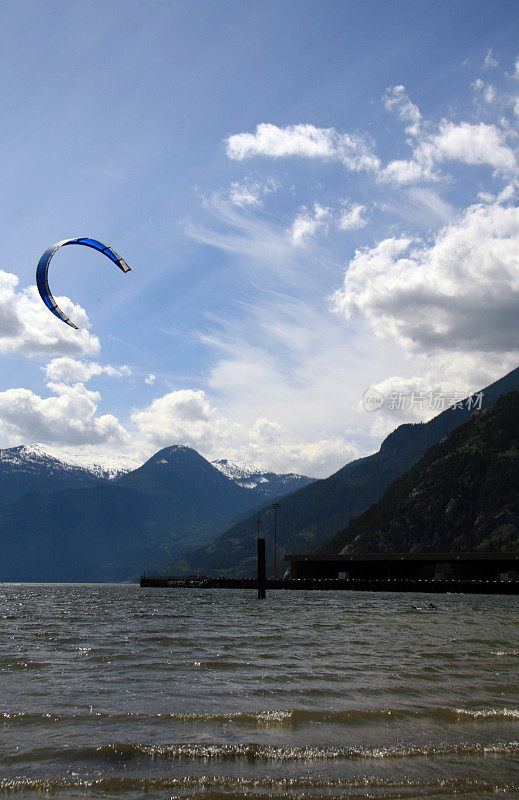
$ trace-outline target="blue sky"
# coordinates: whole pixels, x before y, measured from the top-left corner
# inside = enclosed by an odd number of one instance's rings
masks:
[[[518,162],[519,8],[515,2],[216,2],[5,2],[0,9],[0,63],[3,109],[0,142],[2,185],[0,304],[0,447],[37,441],[86,453],[124,453],[143,459],[166,444],[189,444],[209,458],[232,457],[279,470],[325,476],[351,459],[377,449],[383,437],[401,421],[428,418],[433,412],[431,400],[474,391],[517,365],[519,274]],[[91,236],[113,246],[133,268],[126,276],[93,251],[65,247],[52,261],[49,281],[53,295],[82,330],[72,331],[47,311],[34,290],[35,267],[41,253],[54,241],[77,236]],[[384,399],[376,413],[367,412],[362,398],[368,388]]]

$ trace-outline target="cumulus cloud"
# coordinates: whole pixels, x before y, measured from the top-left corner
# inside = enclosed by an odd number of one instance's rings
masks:
[[[93,377],[98,375],[105,374],[111,377],[123,377],[131,374],[130,368],[126,365],[116,368],[110,365],[101,365],[95,362],[84,362],[68,357],[58,357],[49,362],[44,369],[46,379],[50,381],[68,383],[85,383]]]
[[[154,384],[156,379],[156,376],[152,373],[150,373],[145,379],[145,383],[150,386]]]
[[[379,179],[398,184],[409,184],[421,181],[438,181],[440,177],[437,167],[446,162],[451,161],[474,165],[486,165],[505,175],[517,174],[518,168],[516,156],[507,139],[508,135],[507,126],[503,120],[501,127],[495,124],[462,122],[456,123],[444,119],[438,124],[424,123],[419,110],[407,95],[404,85],[389,87],[384,96],[384,103],[387,110],[396,111],[403,120],[409,123],[407,130],[415,139],[411,158],[393,160],[379,170]],[[472,85],[475,92],[488,103],[492,103],[496,98],[496,89],[479,78]]]
[[[473,165],[485,164],[505,172],[511,172],[516,170],[517,164],[513,151],[506,145],[504,133],[494,125],[482,123],[477,124],[463,123],[457,124],[444,121],[440,125],[439,133],[431,139],[433,150],[433,157],[438,161],[450,159]]]
[[[36,288],[18,289],[19,280],[16,275],[0,270],[0,352],[15,352],[28,356],[54,353],[58,352],[70,355],[92,355],[100,350],[99,339],[88,332],[89,321],[85,311],[64,296],[56,298],[59,305],[65,312],[78,322],[80,330],[74,330],[57,319],[43,304]]]
[[[218,446],[232,435],[233,425],[219,415],[202,390],[177,390],[155,399],[143,410],[134,412],[131,418],[140,431],[153,446],[158,448],[174,444],[185,444],[201,452],[212,454]]]
[[[366,210],[366,206],[356,203],[350,203],[347,201],[343,201],[340,215],[337,226],[339,230],[350,230],[359,229],[366,226],[368,221],[363,215]]]
[[[156,449],[174,444],[183,444],[192,447],[209,459],[225,456],[279,472],[298,471],[314,476],[326,475],[358,455],[358,449],[339,437],[310,442],[297,442],[280,423],[260,417],[250,427],[243,423],[232,422],[218,411],[202,390],[178,390],[155,399],[150,405],[132,415],[132,420],[145,438],[148,448]]]
[[[349,317],[356,312],[367,318],[378,336],[392,338],[405,347],[425,352],[440,350],[458,351],[517,352],[519,316],[517,312],[519,304],[519,209],[496,204],[482,205],[471,206],[454,222],[442,230],[430,246],[403,236],[383,240],[374,247],[357,251],[346,272],[343,288],[334,295],[335,308]]]
[[[305,208],[301,209],[294,222],[291,228],[291,234],[293,245],[299,245],[303,244],[305,240],[312,236],[320,229],[326,229],[328,219],[330,218],[331,210],[316,203],[315,204],[311,213]]]
[[[506,134],[494,124],[478,123],[456,123],[441,121],[437,134],[430,134],[420,139],[410,160],[396,160],[389,163],[381,172],[382,179],[401,184],[413,183],[419,180],[428,180],[435,181],[440,179],[435,167],[446,161],[456,161],[471,165],[486,165],[506,174],[515,174],[517,170],[517,160],[513,150],[506,144]]]
[[[358,449],[339,436],[312,442],[294,442],[282,425],[260,417],[255,423],[250,431],[248,444],[240,451],[246,460],[265,465],[269,468],[279,472],[292,472],[296,471],[312,476],[319,477],[328,475],[359,455]]]
[[[115,416],[108,414],[96,416],[100,396],[98,392],[88,391],[81,382],[71,386],[61,383],[49,383],[49,389],[55,394],[44,398],[25,388],[14,388],[0,393],[0,431],[15,443],[41,441],[57,445],[80,445],[113,444],[121,443],[127,440],[128,435]]]
[[[447,162],[458,162],[473,165],[486,165],[503,174],[516,175],[518,171],[516,155],[509,143],[506,119],[498,124],[442,121],[436,124],[423,120],[421,112],[408,95],[403,84],[388,87],[383,97],[385,107],[399,116],[407,124],[406,131],[412,137],[413,149],[410,159],[393,159],[384,166],[363,137],[338,131],[334,128],[322,128],[309,124],[290,125],[282,128],[270,123],[259,123],[254,133],[241,133],[230,136],[225,142],[228,158],[242,160],[256,156],[275,158],[300,157],[340,162],[351,171],[366,171],[374,173],[380,180],[398,184],[411,184],[420,181],[439,181],[442,177],[437,168]],[[496,99],[496,89],[478,78],[473,85],[475,91],[489,104]],[[252,188],[237,188],[237,197],[240,204],[257,205],[258,195]]]
[[[257,125],[255,133],[241,133],[230,136],[226,142],[227,156],[232,159],[241,160],[255,156],[277,158],[293,156],[339,161],[351,171],[373,171],[379,168],[379,159],[372,152],[364,139],[360,136],[337,131],[333,128],[319,128],[310,124],[291,125],[281,128],[271,123],[262,123]]]

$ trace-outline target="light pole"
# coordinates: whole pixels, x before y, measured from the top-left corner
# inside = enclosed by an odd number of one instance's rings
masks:
[[[277,512],[282,506],[278,503],[272,503],[272,507],[274,510],[275,519],[274,524],[274,579],[276,579],[276,569],[277,547]]]
[[[260,532],[260,527],[262,523],[261,519],[258,518],[257,521],[257,537],[259,540]]]

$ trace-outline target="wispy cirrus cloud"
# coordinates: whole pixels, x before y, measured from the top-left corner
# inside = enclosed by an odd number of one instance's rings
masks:
[[[397,85],[388,88],[384,94],[383,101],[386,109],[390,111],[396,111],[401,119],[408,123],[407,132],[414,136],[419,134],[422,116],[418,108],[410,99],[403,85]]]
[[[232,204],[241,207],[253,207],[257,208],[261,206],[265,196],[278,190],[280,186],[279,182],[271,177],[264,180],[256,179],[248,176],[241,180],[232,182],[229,188],[229,198]]]

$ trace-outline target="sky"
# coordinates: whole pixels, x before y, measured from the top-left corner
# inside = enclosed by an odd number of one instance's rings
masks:
[[[273,470],[325,477],[351,460],[377,450],[384,437],[401,422],[424,420],[517,367],[519,346],[519,7],[515,0],[396,0],[392,2],[336,0],[228,0],[136,0],[5,2],[0,7],[0,73],[2,77],[0,267],[0,448],[38,442],[84,454],[125,454],[142,461],[164,446],[186,444],[210,459],[231,458]],[[80,330],[69,328],[46,309],[35,288],[35,264],[53,242],[82,235],[111,245],[132,268],[126,275],[98,253],[81,247],[61,249],[48,270],[51,293]]]

